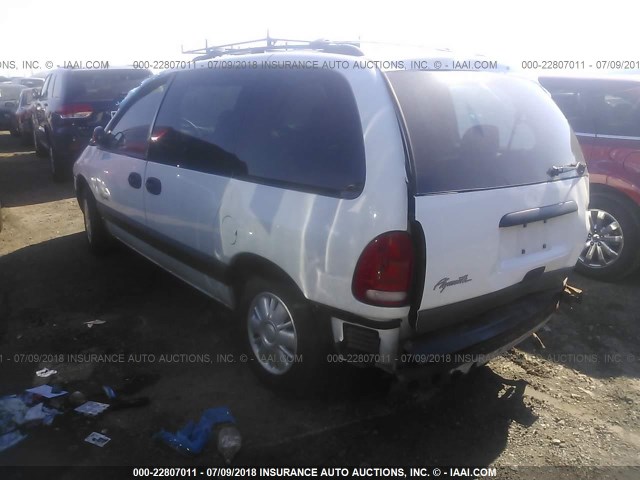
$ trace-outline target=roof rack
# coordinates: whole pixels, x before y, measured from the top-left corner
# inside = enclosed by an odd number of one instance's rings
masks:
[[[355,56],[363,56],[364,54],[360,48],[360,42],[354,41],[345,41],[337,42],[324,39],[320,39],[312,41],[271,38],[267,32],[267,37],[259,39],[213,46],[209,46],[205,39],[205,48],[187,50],[181,49],[183,54],[200,54],[193,60],[197,61],[209,59],[223,55],[236,55],[252,53],[261,53],[273,51],[312,50]]]

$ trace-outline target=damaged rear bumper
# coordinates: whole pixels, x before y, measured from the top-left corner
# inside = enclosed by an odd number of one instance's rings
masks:
[[[409,340],[403,346],[404,354],[400,354],[400,362],[396,365],[397,373],[400,377],[408,379],[442,373],[460,372],[466,373],[473,368],[483,365],[517,345],[541,328],[551,317],[558,307],[562,298],[562,291],[551,290],[528,295],[516,302],[485,313],[471,320],[452,327]]]
[[[520,343],[543,326],[557,309],[563,299],[578,301],[580,292],[566,285],[566,279],[561,279],[558,286],[526,295],[505,305],[490,310],[464,321],[401,341],[400,328],[377,329],[340,320],[334,317],[332,323],[334,336],[339,351],[350,364],[349,359],[370,359],[369,363],[395,374],[402,379],[411,379],[451,373],[457,371],[466,373],[473,368],[483,365]],[[357,352],[367,352],[369,356],[359,356]]]

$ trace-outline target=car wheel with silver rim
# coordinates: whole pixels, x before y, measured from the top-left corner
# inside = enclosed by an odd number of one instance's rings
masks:
[[[638,242],[640,235],[640,222],[631,202],[616,194],[605,192],[595,192],[591,194],[590,207],[588,212],[589,230],[588,236],[578,261],[577,270],[584,275],[603,280],[613,280],[620,279],[634,270],[640,260],[640,246]]]
[[[296,287],[280,280],[253,277],[245,284],[240,305],[240,315],[242,339],[247,351],[250,365],[260,379],[273,387],[289,390],[299,390],[307,386],[313,380],[320,367],[323,342],[319,326],[306,300]]]

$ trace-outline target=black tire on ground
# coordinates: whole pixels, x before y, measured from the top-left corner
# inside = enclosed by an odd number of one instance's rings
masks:
[[[34,137],[31,131],[27,131],[23,129],[22,129],[20,133],[21,134],[22,144],[25,146],[33,146],[34,138]]]
[[[249,364],[258,378],[270,387],[280,390],[302,393],[322,377],[321,373],[326,365],[325,351],[321,325],[314,315],[308,302],[296,288],[282,281],[253,277],[245,284],[238,310],[241,338]],[[279,344],[284,350],[277,348]],[[283,367],[287,362],[289,367]]]
[[[49,150],[49,158],[51,175],[54,182],[60,183],[66,180],[68,175],[67,169],[65,164],[63,160],[60,156],[55,150],[50,143]]]
[[[36,156],[40,158],[44,158],[47,157],[48,153],[46,149],[38,142],[35,130],[35,128],[34,127],[33,134],[33,140]]]
[[[103,255],[112,248],[113,240],[107,229],[101,216],[97,208],[95,199],[86,184],[81,191],[80,199],[81,207],[84,216],[85,234],[90,251],[96,255]]]
[[[10,132],[11,136],[15,137],[19,137],[20,135],[20,133],[18,129],[11,129]]]
[[[619,225],[619,229],[613,230],[605,228],[606,232],[591,230],[586,246],[589,246],[594,238],[594,233],[611,237],[622,237],[622,246],[614,260],[609,262],[599,262],[598,252],[593,252],[594,258],[590,261],[586,258],[587,248],[583,251],[575,269],[581,274],[596,279],[606,281],[613,281],[621,279],[634,271],[640,263],[640,219],[638,210],[631,201],[613,193],[603,192],[592,192],[590,197],[589,214],[594,218],[593,210],[599,210],[611,216]],[[617,240],[613,246],[619,248]],[[615,257],[607,255],[607,260]],[[597,237],[594,243],[598,246]]]

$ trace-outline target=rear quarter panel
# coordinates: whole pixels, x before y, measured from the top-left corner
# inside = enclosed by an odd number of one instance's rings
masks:
[[[351,85],[359,111],[364,138],[366,161],[366,179],[364,189],[359,197],[348,200],[289,190],[232,179],[225,188],[219,213],[220,231],[219,243],[216,247],[216,256],[225,263],[231,263],[242,253],[256,254],[276,264],[290,276],[307,298],[313,301],[373,319],[392,319],[408,315],[408,308],[380,308],[357,302],[352,294],[351,283],[357,260],[367,244],[381,233],[394,230],[408,230],[408,200],[404,150],[393,103],[382,75],[377,70],[345,68],[339,71]],[[288,61],[295,58],[287,55]]]

